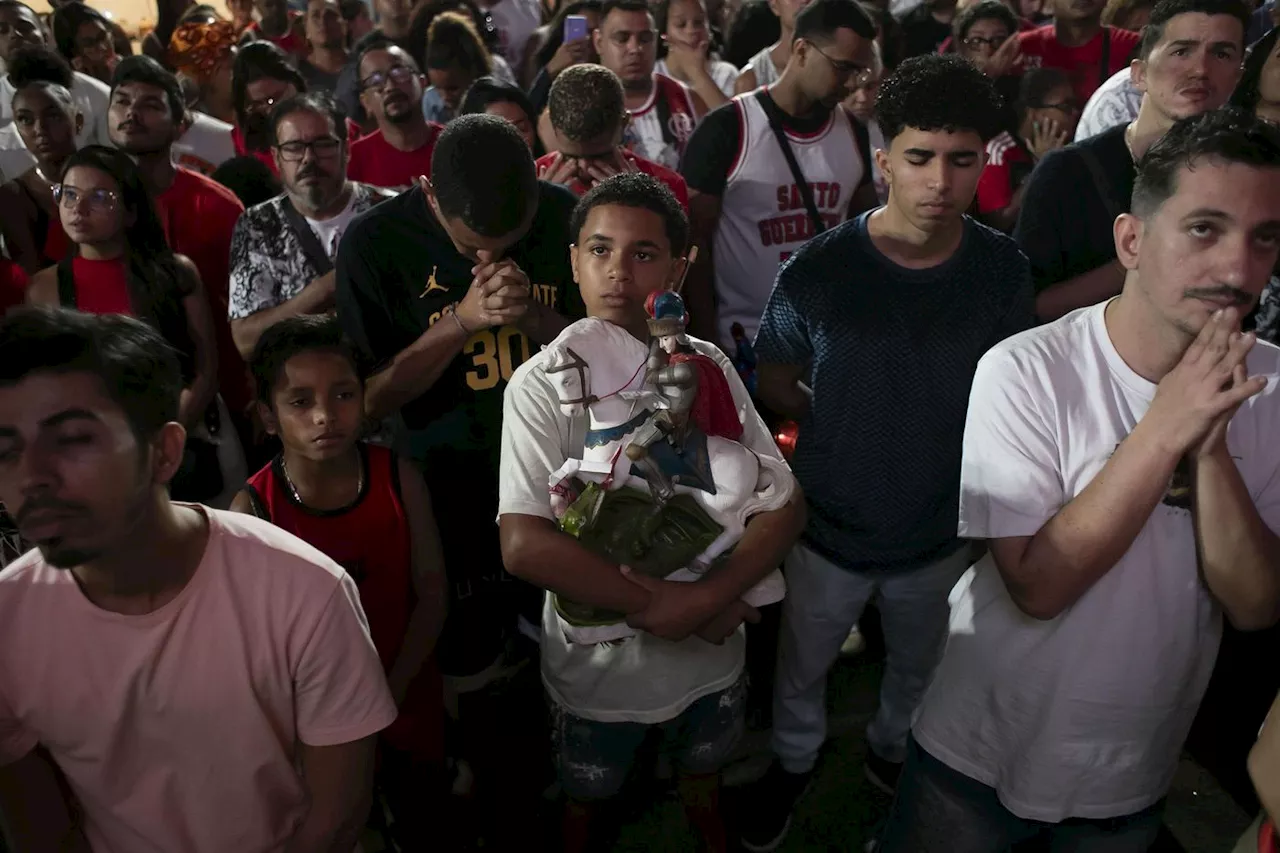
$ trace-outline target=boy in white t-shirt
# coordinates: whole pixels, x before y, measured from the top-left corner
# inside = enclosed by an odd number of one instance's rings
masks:
[[[632,577],[557,529],[549,495],[549,477],[569,459],[582,457],[586,423],[561,414],[545,350],[518,368],[505,392],[500,475],[499,519],[504,563],[512,574],[574,601],[625,614],[637,635],[611,644],[581,645],[568,642],[549,595],[545,605],[542,636],[543,679],[553,704],[553,735],[561,782],[569,800],[565,823],[565,850],[588,850],[593,806],[618,793],[649,730],[660,727],[681,774],[680,790],[688,818],[712,851],[727,849],[717,807],[718,771],[735,744],[744,722],[744,620],[759,616],[739,598],[778,566],[805,524],[803,502],[794,480],[781,486],[794,492],[781,509],[754,515],[729,560],[696,583],[683,584]],[[668,188],[648,175],[626,172],[598,184],[581,199],[571,220],[573,270],[589,315],[611,321],[645,342],[649,336],[645,303],[651,293],[671,288],[682,276],[688,229],[685,213]],[[730,361],[715,346],[690,338],[697,352],[712,359],[724,374],[743,427],[741,443],[759,455],[781,458]]]
[[[1280,251],[1280,130],[1239,111],[1216,111],[1178,124],[1142,159],[1131,210],[1114,224],[1116,248],[1127,273],[1122,296],[1006,340],[983,357],[973,384],[964,441],[959,529],[962,536],[987,540],[991,551],[953,589],[949,645],[915,721],[912,747],[881,848],[882,853],[929,850],[987,853],[1047,830],[1064,849],[1146,851],[1159,831],[1161,807],[1217,654],[1223,612],[1242,630],[1272,625],[1280,607],[1280,404],[1280,350],[1240,332],[1239,319],[1256,302]]]

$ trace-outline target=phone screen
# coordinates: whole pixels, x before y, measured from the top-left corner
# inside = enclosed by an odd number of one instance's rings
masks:
[[[571,43],[583,40],[587,38],[589,34],[589,24],[587,18],[583,16],[573,15],[565,17],[564,28],[564,43]]]

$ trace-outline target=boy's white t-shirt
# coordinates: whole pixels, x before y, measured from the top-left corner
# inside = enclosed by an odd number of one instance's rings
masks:
[[[670,642],[644,632],[613,644],[581,645],[567,642],[549,595],[545,597],[541,648],[543,682],[554,701],[575,716],[596,721],[653,724],[673,719],[696,700],[729,687],[739,678],[744,664],[745,634],[741,627],[719,647],[695,636],[680,642]],[[545,349],[523,364],[514,374],[505,391],[500,470],[499,515],[518,514],[554,519],[549,500],[549,478],[568,458],[581,458],[587,418],[570,419],[560,412],[557,393],[545,374]],[[712,344],[690,337],[697,351],[712,358],[726,375],[744,429],[740,442],[759,455],[782,459],[777,447],[760,418],[734,368],[725,355]]]
[[[1002,803],[1018,817],[1055,823],[1071,817],[1098,819],[1131,814],[1152,805],[1167,793],[1184,742],[1213,669],[1221,633],[1221,612],[1198,572],[1188,482],[1179,473],[1124,557],[1073,605],[1053,620],[1038,621],[1022,613],[1011,599],[989,553],[973,566],[952,590],[949,644],[914,721],[914,735],[927,752],[961,773],[996,789]],[[959,535],[975,539],[1031,536],[1092,481],[1147,410],[1157,388],[1127,367],[1108,337],[1104,302],[1015,336],[994,347],[980,361],[973,384],[964,439]],[[1230,423],[1227,444],[1264,522],[1280,530],[1280,449],[1279,348],[1259,341],[1247,358],[1248,373],[1270,377],[1266,389],[1243,404]]]

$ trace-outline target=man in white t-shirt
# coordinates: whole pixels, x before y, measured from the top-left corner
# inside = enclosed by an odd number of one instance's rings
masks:
[[[1239,319],[1256,302],[1280,253],[1280,130],[1242,112],[1221,110],[1178,123],[1143,157],[1129,213],[1118,217],[1113,233],[1126,278],[1122,295],[1009,339],[983,356],[972,387],[963,451],[959,533],[988,543],[989,551],[953,589],[949,642],[913,727],[914,737],[881,853],[928,850],[988,853],[1047,830],[1064,849],[1146,851],[1159,831],[1161,807],[1217,655],[1222,613],[1246,631],[1271,625],[1280,608],[1280,448],[1280,349],[1240,332]]]
[[[591,551],[557,527],[550,500],[549,477],[571,458],[582,458],[586,420],[562,415],[557,391],[548,375],[548,350],[543,350],[516,370],[504,395],[499,511],[502,552],[506,569],[517,577],[584,605],[625,614],[636,635],[610,644],[588,645],[569,643],[550,595],[545,601],[541,648],[543,680],[552,701],[556,758],[567,802],[565,850],[589,850],[592,806],[619,793],[647,733],[660,726],[681,776],[680,790],[688,818],[712,851],[727,849],[716,805],[718,773],[744,727],[745,696],[743,619],[759,616],[739,598],[776,568],[803,528],[805,513],[798,486],[788,477],[789,502],[777,510],[753,515],[731,557],[698,582],[684,584],[624,574],[621,567]],[[579,203],[571,221],[573,270],[589,315],[607,320],[647,343],[649,336],[645,303],[650,294],[673,287],[682,277],[688,236],[687,218],[671,191],[651,176],[628,172],[607,179],[590,190]],[[743,428],[740,442],[759,455],[782,459],[728,358],[713,345],[690,337],[693,347],[722,370]]]
[[[33,549],[0,572],[0,823],[14,850],[178,851],[351,851],[370,811],[375,738],[397,715],[351,576],[326,556],[290,534],[252,517],[169,501],[168,483],[182,462],[185,432],[175,421],[182,381],[174,352],[151,326],[131,317],[33,309],[9,313],[0,326],[0,498]]]

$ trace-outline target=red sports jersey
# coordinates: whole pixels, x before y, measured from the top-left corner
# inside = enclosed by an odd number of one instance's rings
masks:
[[[267,36],[262,33],[259,22],[253,21],[246,28],[246,32],[251,32],[256,39],[268,41],[276,45],[289,54],[299,57],[306,57],[310,52],[310,44],[299,34],[296,22],[301,16],[299,12],[289,11],[289,24],[284,35],[276,37]]]
[[[624,150],[624,157],[638,171],[656,178],[670,188],[683,207],[688,211],[688,189],[684,178],[678,173],[659,164]],[[557,154],[553,152],[538,159],[535,164],[539,170],[553,165]],[[576,180],[565,186],[581,197],[589,188]]]
[[[385,669],[389,669],[398,657],[416,600],[411,577],[411,534],[401,495],[396,455],[384,447],[360,444],[365,473],[363,488],[354,503],[343,509],[328,511],[313,510],[298,502],[288,487],[280,456],[252,476],[246,484],[257,514],[305,541],[342,565],[357,583],[373,642]],[[438,672],[431,661],[412,685],[395,723],[384,733],[390,744],[424,758],[437,757],[442,751],[443,702]]]
[[[1011,134],[1004,132],[987,143],[987,162],[982,171],[976,193],[979,213],[989,213],[1001,210],[1010,204],[1018,187],[1031,171],[1032,158]]]
[[[385,188],[403,188],[413,185],[419,176],[429,176],[434,147],[443,127],[431,121],[429,125],[429,137],[425,144],[412,151],[402,151],[390,145],[379,130],[362,137],[351,145],[348,167],[348,177],[353,180]]]
[[[1085,44],[1077,47],[1066,47],[1057,40],[1054,26],[1051,24],[1018,34],[1025,69],[1042,67],[1060,69],[1068,74],[1072,82],[1079,105],[1083,106],[1096,89],[1106,80],[1121,69],[1129,66],[1131,57],[1140,42],[1140,33],[1105,26],[1095,37]]]

